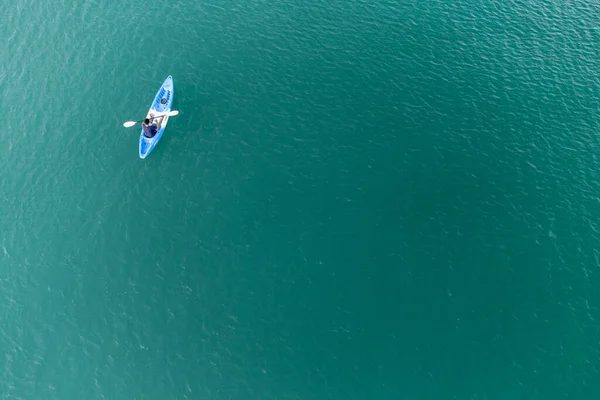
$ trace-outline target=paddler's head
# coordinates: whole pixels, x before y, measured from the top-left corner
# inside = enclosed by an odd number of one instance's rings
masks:
[[[147,117],[144,121],[144,124],[149,125],[150,121]]]

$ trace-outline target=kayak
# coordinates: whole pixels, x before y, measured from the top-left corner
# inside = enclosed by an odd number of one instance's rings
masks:
[[[169,75],[163,83],[156,95],[146,116],[148,118],[170,112],[174,94],[174,89],[172,76]],[[156,135],[152,138],[147,138],[142,129],[139,142],[139,156],[143,159],[147,157],[160,140],[167,125],[169,117],[167,116],[162,119]],[[157,124],[160,120],[156,120]]]

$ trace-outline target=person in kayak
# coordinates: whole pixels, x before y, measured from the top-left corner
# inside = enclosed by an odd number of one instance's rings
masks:
[[[165,117],[160,117],[159,120],[158,124],[156,123],[154,117],[152,120],[152,124],[150,119],[146,118],[143,123],[142,126],[144,132],[144,136],[148,138],[153,138],[156,134],[158,132],[158,128],[162,122],[162,119]]]
[[[146,118],[143,123],[142,126],[145,138],[153,138],[156,134],[158,130],[156,124],[154,123],[150,124],[150,119]]]

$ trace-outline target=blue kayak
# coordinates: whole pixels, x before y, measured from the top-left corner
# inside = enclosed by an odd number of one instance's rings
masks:
[[[172,76],[169,75],[157,93],[147,114],[146,118],[152,118],[171,111],[171,107],[174,95],[174,88]],[[157,119],[153,120],[160,124],[157,132],[155,136],[151,138],[147,138],[144,134],[143,128],[140,136],[139,145],[139,156],[143,159],[147,157],[160,140],[167,125],[169,117],[167,116],[162,119],[163,120]]]

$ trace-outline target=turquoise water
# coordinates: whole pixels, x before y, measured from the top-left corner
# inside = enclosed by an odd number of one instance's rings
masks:
[[[1,399],[592,399],[600,396],[600,284],[598,134],[600,8],[588,2],[515,1],[507,3],[477,1],[339,2],[130,2],[21,0],[6,7],[0,19],[5,37],[0,49],[0,104],[4,125],[0,151],[0,393]],[[138,158],[139,127],[123,129],[122,122],[143,118],[160,84],[169,74],[175,79],[174,116],[160,143],[145,161]]]

